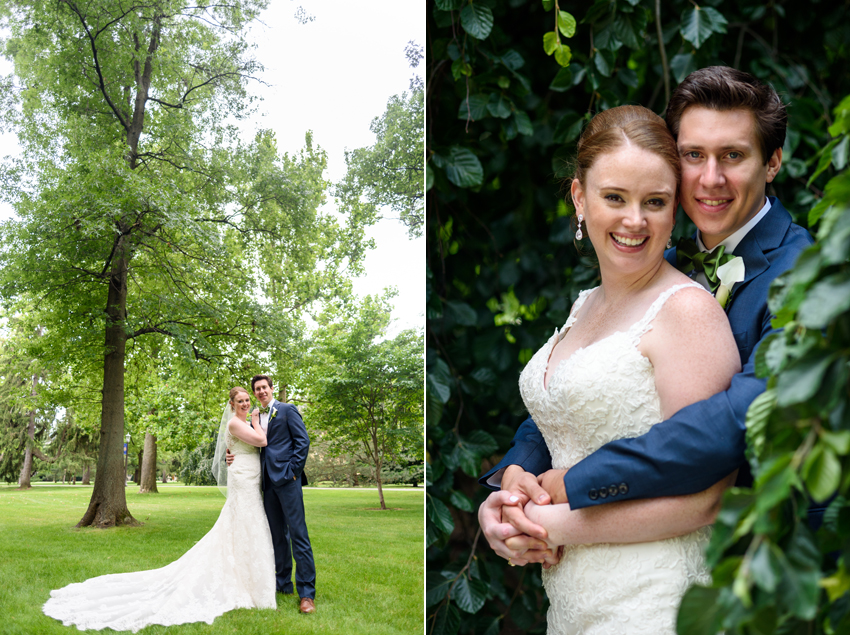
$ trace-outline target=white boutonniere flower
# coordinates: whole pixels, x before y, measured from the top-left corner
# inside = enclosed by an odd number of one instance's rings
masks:
[[[745,275],[745,268],[743,259],[738,256],[717,268],[717,273],[720,283],[715,295],[722,308],[725,308],[734,284],[744,281]]]
[[[271,419],[275,417],[277,411],[277,407],[273,407],[270,412],[269,418]]]

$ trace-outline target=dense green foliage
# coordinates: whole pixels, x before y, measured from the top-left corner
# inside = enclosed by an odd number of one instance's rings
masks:
[[[504,452],[525,413],[516,385],[519,371],[555,327],[562,324],[579,290],[594,286],[597,274],[590,259],[576,253],[570,205],[562,185],[581,125],[597,110],[637,102],[663,114],[669,91],[692,70],[712,64],[734,65],[772,83],[789,106],[789,127],[781,171],[772,188],[800,224],[811,227],[824,214],[809,264],[776,288],[773,304],[786,333],[762,349],[763,367],[786,400],[772,410],[764,402],[754,450],[757,478],[755,493],[731,493],[719,520],[711,553],[716,589],[691,591],[686,604],[692,620],[680,632],[710,632],[715,615],[727,632],[836,632],[848,602],[846,569],[820,554],[836,549],[850,535],[842,498],[836,499],[824,531],[813,537],[795,518],[806,508],[804,490],[819,498],[848,487],[844,405],[847,394],[845,315],[850,294],[842,285],[846,258],[843,207],[850,198],[844,175],[850,146],[837,104],[850,90],[847,71],[850,24],[847,5],[827,2],[688,1],[599,0],[591,4],[549,0],[466,1],[435,0],[428,2],[427,181],[428,282],[427,293],[427,596],[429,633],[544,632],[546,603],[537,567],[510,569],[487,548],[474,515],[486,492],[475,483],[478,475]],[[680,210],[674,239],[694,229]],[[825,577],[829,595],[817,585]]]
[[[378,487],[381,508],[386,508],[380,484],[383,466],[405,459],[421,457],[423,446],[423,343],[421,330],[407,329],[389,340],[387,333],[390,317],[390,300],[393,294],[388,292],[384,297],[366,297],[362,302],[327,311],[319,317],[319,324],[312,338],[308,365],[303,368],[307,404],[304,414],[311,428],[319,431],[318,439],[326,443],[330,455],[348,454],[370,467]]]
[[[424,167],[423,163],[424,143],[424,82],[417,74],[410,81],[410,94],[392,95],[382,116],[374,118],[369,129],[376,135],[376,144],[346,152],[347,171],[343,180],[337,185],[335,194],[343,200],[364,199],[375,214],[383,207],[397,214],[401,222],[406,225],[411,237],[422,235],[424,219]],[[404,51],[411,67],[417,68],[423,58],[422,47],[411,41]]]
[[[297,599],[278,596],[278,610],[235,610],[219,617],[210,625],[199,623],[168,627],[153,625],[140,632],[149,635],[221,635],[237,633],[242,635],[343,633],[347,635],[406,635],[422,632],[423,490],[387,491],[388,513],[375,512],[374,493],[354,490],[304,490],[304,501],[318,575],[317,613],[307,619],[298,612]],[[160,486],[159,496],[141,495],[128,487],[127,498],[144,525],[137,529],[118,528],[112,531],[70,529],[92,488],[38,485],[24,492],[0,485],[0,577],[5,581],[0,590],[0,603],[4,610],[3,635],[62,635],[74,631],[40,612],[51,590],[98,575],[163,567],[178,558],[211,529],[225,501],[216,487]]]

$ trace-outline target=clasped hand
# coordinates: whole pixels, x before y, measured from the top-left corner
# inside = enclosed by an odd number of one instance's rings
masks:
[[[503,474],[501,485],[502,491],[492,493],[479,508],[479,523],[492,549],[515,565],[524,565],[530,562],[540,562],[546,569],[560,560],[560,550],[547,541],[548,535],[545,529],[528,518],[524,507],[529,504],[529,510],[535,505],[567,503],[567,498],[563,480],[566,470],[550,470],[537,477],[514,465],[508,467]]]

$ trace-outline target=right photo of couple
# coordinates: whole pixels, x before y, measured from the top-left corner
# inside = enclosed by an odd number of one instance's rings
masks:
[[[498,34],[438,1],[429,30],[445,48],[434,52],[428,116],[428,406],[427,633],[641,634],[850,632],[850,578],[844,565],[846,503],[847,359],[829,348],[845,340],[832,338],[850,304],[850,291],[814,281],[820,276],[844,276],[847,191],[836,188],[847,163],[848,106],[829,112],[831,147],[802,166],[801,132],[789,124],[806,106],[746,54],[689,53],[688,64],[671,70],[659,11],[656,50],[644,50],[663,74],[646,105],[611,77],[634,89],[648,72],[636,55],[618,56],[634,23],[609,2],[571,14],[555,3],[542,2],[557,24],[534,61],[509,46],[524,46],[507,10],[488,17],[505,31]],[[712,33],[726,34],[724,17],[715,8],[696,8],[708,31],[694,43],[685,10],[676,31],[697,50]],[[585,112],[561,109],[559,122],[531,118],[555,110],[568,91],[581,91]],[[451,72],[460,106],[452,133],[443,111]],[[475,68],[469,42],[474,37],[489,45],[490,69]],[[528,82],[532,63],[553,65],[549,89]],[[590,33],[590,55],[566,45],[584,29]],[[449,37],[447,13],[467,37]]]

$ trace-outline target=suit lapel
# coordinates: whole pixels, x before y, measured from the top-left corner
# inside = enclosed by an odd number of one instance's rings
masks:
[[[727,304],[727,310],[740,290],[768,269],[770,264],[766,254],[780,246],[792,222],[790,215],[776,197],[769,197],[771,208],[765,216],[742,240],[735,250],[735,255],[743,257],[745,268],[745,277],[744,281],[736,285]]]

